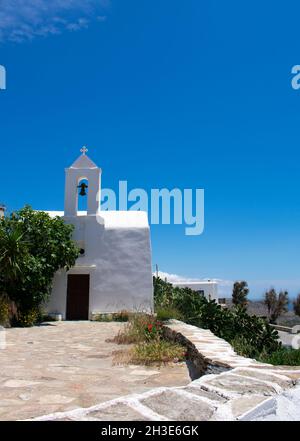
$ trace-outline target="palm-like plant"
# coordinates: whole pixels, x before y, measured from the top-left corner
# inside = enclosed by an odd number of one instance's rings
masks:
[[[13,229],[5,227],[6,226],[3,220],[0,226],[0,278],[5,275],[5,280],[11,285],[22,276],[22,263],[25,261],[28,254],[27,249],[26,242],[24,239],[24,235],[20,228],[17,227]]]

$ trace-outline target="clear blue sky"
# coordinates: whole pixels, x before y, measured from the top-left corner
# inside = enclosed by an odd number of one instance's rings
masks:
[[[162,271],[198,278],[206,277],[227,280],[245,279],[250,283],[252,295],[259,295],[271,285],[287,289],[293,294],[300,292],[300,197],[299,193],[300,131],[300,92],[291,88],[291,67],[300,63],[299,2],[245,1],[151,0],[71,1],[71,10],[61,8],[65,1],[53,1],[46,11],[38,10],[38,5],[49,2],[32,0],[18,1],[18,7],[12,11],[7,0],[0,0],[0,63],[7,68],[7,91],[0,91],[0,131],[1,175],[0,198],[12,211],[28,203],[37,209],[63,209],[64,185],[64,168],[75,160],[82,145],[87,143],[90,157],[103,169],[103,186],[116,188],[119,180],[128,180],[130,188],[205,188],[205,234],[187,237],[182,226],[152,226],[153,264],[158,263]]]

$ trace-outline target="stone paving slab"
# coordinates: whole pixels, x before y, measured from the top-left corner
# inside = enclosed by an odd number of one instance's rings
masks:
[[[207,421],[212,417],[216,409],[208,400],[203,400],[200,395],[198,396],[186,393],[181,394],[179,389],[169,389],[141,400],[139,401],[145,406],[146,406],[158,414],[166,417],[170,420],[187,421]]]
[[[101,420],[109,419],[163,421],[167,420],[188,421],[205,421],[246,420],[260,416],[269,409],[273,409],[277,399],[281,395],[294,390],[300,379],[300,367],[277,367],[239,356],[227,342],[213,335],[210,331],[201,329],[178,321],[172,321],[168,326],[170,336],[188,345],[189,350],[193,357],[197,368],[202,371],[202,376],[187,385],[178,387],[162,387],[122,397],[88,408],[80,408],[69,412],[55,413],[36,418],[38,420]]]
[[[272,383],[264,381],[257,381],[254,379],[245,377],[231,373],[217,375],[213,378],[205,381],[205,385],[209,390],[213,390],[229,394],[229,396],[243,395],[247,395],[255,393],[266,396],[281,392],[279,388],[278,388]]]
[[[264,381],[274,383],[283,389],[286,389],[290,387],[294,386],[295,382],[290,378],[281,372],[271,371],[261,371],[257,369],[245,368],[237,368],[233,371],[239,376],[246,377],[256,379],[260,381]]]
[[[227,400],[224,396],[217,394],[215,391],[211,392],[202,388],[198,387],[193,382],[188,386],[182,389],[182,391],[184,391],[188,393],[193,394],[202,398],[203,399],[207,399],[211,401],[212,403],[216,403],[217,404],[226,402]]]
[[[300,387],[295,387],[297,388],[290,389],[279,395],[271,398],[252,409],[243,416],[240,420],[247,421],[300,421]]]
[[[148,419],[146,418],[127,404],[122,403],[109,407],[105,408],[101,410],[97,410],[89,412],[85,420],[110,421],[124,421],[128,420],[133,421],[147,421]]]
[[[120,323],[87,322],[52,322],[47,325],[29,328],[12,328],[6,330],[7,347],[0,351],[0,420],[12,420],[33,418],[40,415],[63,411],[69,411],[79,408],[85,408],[123,396],[134,393],[141,393],[162,386],[179,386],[189,384],[190,380],[189,372],[185,363],[177,363],[170,366],[153,367],[137,366],[122,366],[113,364],[113,351],[129,347],[106,342],[106,339],[114,337],[124,324]]]
[[[259,395],[253,394],[249,396],[244,396],[234,399],[229,402],[230,406],[230,411],[232,414],[233,418],[237,419],[244,415],[254,408],[269,400],[269,399],[270,398],[263,395]]]

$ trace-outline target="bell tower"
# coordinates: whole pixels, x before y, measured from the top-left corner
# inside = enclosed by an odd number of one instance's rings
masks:
[[[99,210],[100,199],[99,195],[101,182],[101,170],[86,154],[88,150],[85,146],[80,150],[81,154],[74,163],[70,167],[65,169],[66,176],[65,177],[65,192],[64,215],[67,216],[77,216],[78,208],[78,199],[79,193],[78,188],[80,188],[80,194],[83,195],[87,193],[87,215],[96,215]],[[88,184],[83,184],[79,185],[82,180],[88,181]]]

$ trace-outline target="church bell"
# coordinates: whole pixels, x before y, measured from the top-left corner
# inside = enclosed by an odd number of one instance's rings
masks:
[[[76,188],[80,188],[80,190],[79,195],[81,196],[85,196],[87,194],[86,191],[87,187],[88,189],[88,185],[84,183],[82,183]]]

